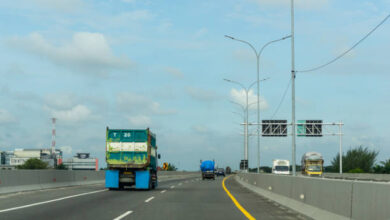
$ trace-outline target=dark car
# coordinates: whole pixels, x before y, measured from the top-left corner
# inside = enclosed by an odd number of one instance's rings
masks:
[[[215,173],[217,176],[225,176],[225,173],[223,168],[218,168]]]

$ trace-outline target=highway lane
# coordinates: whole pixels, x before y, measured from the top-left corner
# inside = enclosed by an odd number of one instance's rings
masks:
[[[44,190],[25,193],[6,195],[0,196],[0,219],[26,219],[27,215],[29,219],[113,219],[129,207],[134,207],[143,202],[144,198],[167,188],[181,180],[167,180],[159,183],[159,191],[155,190],[150,191],[136,190],[113,191],[109,191],[105,189],[103,184],[88,186],[72,187],[58,188],[54,190]],[[55,199],[60,199],[69,196],[78,195],[81,193],[93,193],[81,196],[43,204],[15,210],[3,212],[1,211],[11,208],[49,201]]]
[[[165,181],[160,183],[159,187],[155,190],[149,191],[134,190],[114,191],[105,191],[102,185],[74,187],[12,195],[5,197],[0,197],[0,219],[106,219],[222,219],[247,219],[244,215],[234,204],[222,187],[222,177],[214,181],[191,177],[186,179]],[[269,201],[250,192],[238,184],[232,177],[225,181],[226,186],[247,211],[251,213],[256,219],[304,219],[304,217],[286,208],[280,207]],[[92,193],[84,195],[9,211],[1,212],[2,210],[18,206],[26,205],[80,194],[81,193]]]
[[[218,178],[214,181],[212,180],[196,181],[195,183],[183,184],[165,195],[156,198],[148,204],[133,210],[125,219],[206,219],[227,219],[225,220],[247,219],[243,213],[235,206],[222,187],[222,178]],[[243,207],[247,211],[256,219],[281,219],[309,219],[309,218],[277,204],[267,199],[254,194],[237,183],[234,178],[228,178],[225,183],[227,188],[230,192]]]

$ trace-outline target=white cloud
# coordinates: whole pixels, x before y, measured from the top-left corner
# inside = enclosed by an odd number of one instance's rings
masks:
[[[119,93],[117,96],[117,104],[120,110],[131,113],[139,113],[141,112],[144,113],[160,115],[173,114],[176,112],[173,110],[168,110],[162,109],[161,105],[157,102],[150,99],[149,97],[133,93],[127,92],[122,92],[124,93]]]
[[[183,75],[182,71],[176,68],[171,67],[167,67],[166,66],[165,71],[168,73],[173,76],[178,78],[182,78],[183,76]]]
[[[51,108],[48,106],[44,106],[44,109],[50,112],[52,117],[54,117],[66,123],[66,122],[71,123],[80,122],[97,118],[91,114],[93,113],[85,106],[79,104],[69,109],[64,110],[62,109],[60,110]]]
[[[63,109],[68,109],[72,108],[75,104],[75,96],[71,94],[50,94],[45,97],[45,101],[50,108]]]
[[[294,3],[294,7],[302,9],[308,9],[306,10],[315,9],[319,9],[324,7],[328,5],[329,1],[330,0],[295,0]],[[282,6],[286,7],[290,7],[291,3],[291,1],[289,0],[248,0],[257,4],[261,7],[266,6],[273,6],[278,7]]]
[[[210,102],[216,101],[219,98],[215,91],[210,90],[206,90],[201,88],[187,87],[186,92],[194,99],[199,101]]]
[[[239,90],[232,88],[234,89],[231,89],[230,95],[233,101],[245,107],[246,103],[246,94],[245,90]],[[254,94],[253,90],[249,90],[248,95],[248,99],[249,109],[257,109],[257,100],[257,96],[258,95]],[[260,96],[260,110],[264,110],[269,108],[267,101],[264,98]]]
[[[129,59],[122,57],[118,57],[114,55],[104,35],[99,33],[81,32],[77,32],[73,36],[71,41],[59,46],[52,44],[46,40],[43,36],[38,33],[33,33],[26,37],[15,37],[9,42],[16,47],[20,48],[35,55],[41,56],[58,65],[80,70],[84,72],[103,74],[112,69],[123,69],[128,68],[131,64]]]
[[[132,126],[141,127],[147,127],[151,125],[151,118],[147,116],[143,115],[139,115],[137,116],[127,116],[127,118],[129,122]]]
[[[11,113],[4,109],[0,109],[0,124],[5,124],[12,123],[16,122],[16,119]]]

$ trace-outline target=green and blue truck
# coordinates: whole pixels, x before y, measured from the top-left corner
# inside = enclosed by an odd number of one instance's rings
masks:
[[[157,166],[160,156],[157,152],[156,137],[149,129],[111,129],[107,126],[106,131],[106,155],[107,169],[105,175],[105,187],[111,189],[122,189],[126,186],[135,186],[136,189],[154,189],[157,185]]]

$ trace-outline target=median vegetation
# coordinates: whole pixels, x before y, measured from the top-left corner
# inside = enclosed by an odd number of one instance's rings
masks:
[[[342,155],[343,166],[343,173],[373,173],[390,174],[390,159],[376,163],[379,151],[371,150],[367,147],[361,146],[349,149],[346,153]],[[326,167],[324,171],[331,172],[339,172],[339,153],[333,159],[330,166]]]

